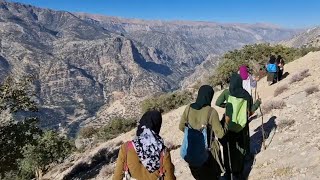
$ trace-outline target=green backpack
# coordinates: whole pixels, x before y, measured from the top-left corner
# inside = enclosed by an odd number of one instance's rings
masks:
[[[231,120],[228,127],[230,131],[238,133],[239,132],[244,128],[247,122],[247,102],[245,99],[241,98],[237,98],[233,96],[229,95],[228,100],[228,104],[231,104],[232,106],[232,115]]]

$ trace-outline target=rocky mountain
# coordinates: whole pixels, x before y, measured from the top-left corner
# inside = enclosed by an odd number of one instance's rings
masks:
[[[37,78],[34,84],[44,117],[41,123],[43,127],[64,129],[70,134],[75,134],[80,126],[92,123],[98,125],[115,116],[129,116],[133,117],[139,114],[139,109],[138,103],[144,98],[154,93],[170,91],[180,88],[183,80],[194,72],[197,66],[202,63],[206,67],[208,63],[203,63],[207,59],[211,60],[212,68],[215,63],[215,59],[210,58],[232,49],[240,47],[245,44],[267,41],[275,41],[291,37],[297,31],[261,24],[225,24],[201,22],[159,21],[150,21],[127,19],[81,14],[73,14],[69,12],[38,8],[33,6],[10,2],[0,1],[0,74],[2,79],[10,73],[17,77],[27,74],[34,74]]]
[[[292,47],[303,47],[301,46],[308,47],[320,47],[320,27],[316,27],[309,29],[293,37],[293,38],[282,42],[282,44]]]

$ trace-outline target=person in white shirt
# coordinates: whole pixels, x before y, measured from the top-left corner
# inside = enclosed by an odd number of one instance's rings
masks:
[[[252,97],[252,89],[257,87],[257,82],[258,78],[254,78],[253,76],[249,74],[247,66],[243,65],[239,67],[239,73],[243,81],[243,87]]]

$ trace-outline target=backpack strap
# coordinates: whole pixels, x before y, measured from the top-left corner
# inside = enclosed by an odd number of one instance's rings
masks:
[[[210,134],[210,135],[208,139],[208,148],[211,149],[212,138],[213,134],[213,127],[211,123],[210,127],[211,125]],[[207,130],[208,128],[210,119],[213,109],[211,106],[208,112],[207,126]]]
[[[133,141],[128,141],[127,143],[126,141],[125,148],[125,155],[124,170],[123,168],[124,172],[128,172],[129,170],[127,162],[127,156],[128,150],[134,148],[132,142]]]
[[[161,153],[160,157],[160,161],[159,176],[160,180],[161,178],[162,177],[163,177],[165,173],[164,166],[163,165],[163,161],[166,151],[166,147]]]
[[[190,106],[191,106],[190,104],[188,109],[187,116],[187,120],[186,125],[190,124],[189,123],[189,118]]]

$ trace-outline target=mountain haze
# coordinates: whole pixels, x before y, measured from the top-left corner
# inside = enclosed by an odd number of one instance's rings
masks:
[[[0,1],[0,80],[10,73],[17,77],[28,74],[34,74],[37,79],[34,84],[36,87],[38,100],[41,106],[40,112],[45,116],[40,124],[44,127],[65,129],[69,134],[74,135],[80,126],[93,123],[98,126],[106,122],[112,117],[121,116],[134,117],[140,114],[138,103],[144,98],[158,92],[166,92],[178,89],[186,78],[192,75],[200,64],[206,66],[206,59],[213,68],[216,61],[214,57],[232,49],[238,48],[246,44],[262,42],[274,42],[292,37],[298,31],[261,24],[226,24],[206,22],[169,21],[149,21],[83,14],[75,14],[63,11],[55,11],[18,3]]]

